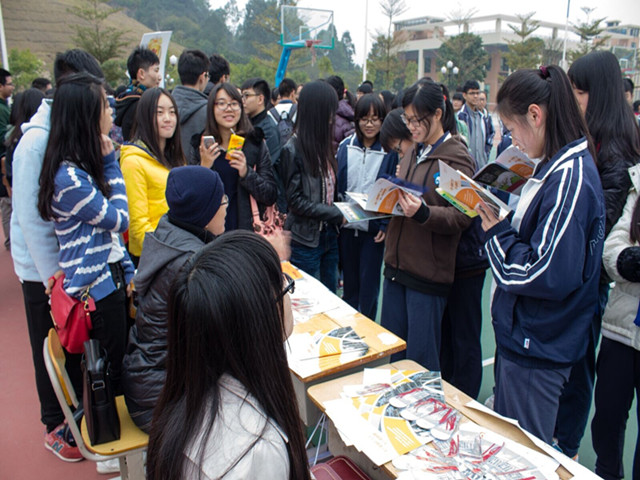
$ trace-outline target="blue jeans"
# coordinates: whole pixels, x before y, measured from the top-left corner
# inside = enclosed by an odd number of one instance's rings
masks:
[[[381,319],[381,325],[407,342],[407,348],[405,352],[394,354],[391,358],[392,362],[407,358],[415,361],[429,370],[440,371],[439,357],[440,351],[442,317],[446,305],[447,297],[422,293],[385,278],[383,286],[383,293]]]
[[[291,263],[322,282],[326,287],[334,293],[337,291],[337,287],[338,257],[339,259],[337,233],[333,227],[329,226],[320,233],[319,245],[313,248],[305,246],[295,241],[291,241]]]

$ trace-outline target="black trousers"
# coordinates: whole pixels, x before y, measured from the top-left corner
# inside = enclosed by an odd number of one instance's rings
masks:
[[[456,277],[448,297],[442,323],[442,331],[440,355],[441,377],[474,399],[478,396],[480,390],[482,378],[482,355],[480,338],[482,325],[482,293],[486,271],[471,277]]]
[[[32,282],[24,281],[22,285],[22,289],[35,373],[36,386],[41,408],[41,422],[46,425],[48,431],[52,430],[64,421],[64,417],[46,370],[43,354],[43,343],[53,325],[50,313],[49,298],[45,293],[45,288],[41,282]],[[82,392],[82,386],[80,365],[81,355],[67,354],[66,368],[80,400]]]
[[[623,455],[626,426],[633,400],[640,392],[640,351],[607,338],[603,338],[597,362],[597,379],[595,387],[595,413],[591,426],[593,447],[597,457],[595,468],[596,474],[607,480],[612,479],[620,479],[624,477],[623,466]],[[636,441],[632,478],[636,480],[640,479],[640,448],[639,437]]]

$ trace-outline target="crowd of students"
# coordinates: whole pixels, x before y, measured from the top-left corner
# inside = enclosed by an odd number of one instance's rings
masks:
[[[493,275],[491,316],[496,339],[495,411],[518,420],[525,428],[570,456],[576,456],[587,422],[595,380],[596,413],[592,426],[599,476],[621,479],[624,431],[634,389],[640,384],[638,316],[640,137],[616,58],[608,52],[595,52],[575,61],[567,73],[555,66],[516,71],[505,80],[495,100],[501,121],[501,148],[512,143],[537,164],[525,186],[513,214],[499,219],[481,202],[475,220],[463,214],[437,194],[440,161],[470,176],[491,159],[495,124],[486,109],[486,94],[473,79],[452,96],[445,86],[425,77],[401,93],[376,92],[368,81],[352,96],[338,75],[299,86],[287,78],[279,85],[276,106],[267,81],[258,77],[231,84],[229,66],[221,56],[186,49],[177,61],[181,84],[171,92],[160,87],[159,57],[138,46],[127,60],[131,83],[112,99],[97,60],[80,49],[59,54],[54,63],[55,91],[32,88],[15,97],[10,121],[5,100],[13,93],[10,73],[0,69],[0,124],[12,122],[2,166],[12,205],[10,238],[15,270],[22,284],[46,446],[64,461],[82,459],[67,430],[44,366],[41,344],[51,326],[48,301],[49,278],[64,275],[64,288],[70,296],[89,295],[96,303],[91,334],[108,350],[114,391],[123,392],[133,421],[149,434],[148,478],[187,478],[196,471],[206,478],[247,478],[268,473],[277,478],[309,478],[302,429],[287,365],[285,343],[292,329],[290,293],[295,283],[280,272],[279,259],[286,258],[336,293],[342,277],[344,301],[406,340],[408,349],[392,359],[411,358],[475,398],[482,380],[481,301],[487,267]],[[402,217],[348,224],[335,204],[350,191],[366,193],[377,178],[390,175],[423,189],[423,195],[401,194]],[[285,234],[267,241],[254,231],[253,201],[261,213],[275,204],[286,215]],[[80,356],[68,355],[67,367],[76,390],[81,391]],[[138,306],[135,320],[127,317],[131,296]],[[229,148],[235,135],[245,138],[241,149]],[[634,473],[640,475],[640,458],[635,458]],[[601,326],[604,339],[596,362]],[[611,280],[617,282],[607,304]]]

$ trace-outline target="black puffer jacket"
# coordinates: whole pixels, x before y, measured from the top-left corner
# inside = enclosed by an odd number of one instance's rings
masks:
[[[314,248],[319,245],[320,232],[324,228],[337,228],[342,222],[342,215],[337,206],[326,204],[326,188],[324,179],[320,177],[313,177],[305,168],[297,138],[295,134],[282,149],[280,159],[280,169],[279,173],[284,182],[288,207],[288,212],[285,229],[290,230],[292,235],[292,240],[308,247]],[[337,185],[334,192],[334,201],[337,201]]]
[[[604,193],[606,213],[605,232],[607,236],[611,230],[621,216],[631,185],[631,180],[628,171],[628,169],[637,163],[638,159],[630,158],[624,158],[620,156],[605,162],[596,161]]]
[[[179,270],[194,253],[203,247],[205,238],[199,238],[194,234],[171,223],[166,215],[161,218],[155,231],[146,235],[142,254],[137,272],[133,280],[138,297],[138,306],[135,325],[131,329],[126,354],[123,360],[123,371],[122,384],[126,401],[133,420],[143,430],[148,431],[153,411],[165,382],[165,365],[167,350],[167,337],[168,293],[172,282]]]

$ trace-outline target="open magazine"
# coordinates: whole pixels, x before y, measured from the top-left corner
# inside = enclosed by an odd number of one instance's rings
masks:
[[[439,159],[439,186],[435,191],[465,214],[471,217],[479,215],[474,209],[482,200],[489,207],[497,218],[504,218],[511,210],[507,205],[490,192],[463,173],[451,167]]]
[[[505,150],[496,158],[495,162],[489,163],[482,168],[474,175],[473,179],[482,184],[513,194],[519,195],[522,188],[526,182],[533,174],[535,167],[535,163],[524,153],[515,147],[511,146]]]
[[[404,215],[399,205],[400,192],[403,191],[417,196],[421,196],[425,190],[418,186],[412,185],[399,179],[393,178],[378,178],[367,193],[346,192],[349,202],[336,202],[335,204],[342,212],[346,220],[350,223],[381,218],[390,217],[396,215]]]

